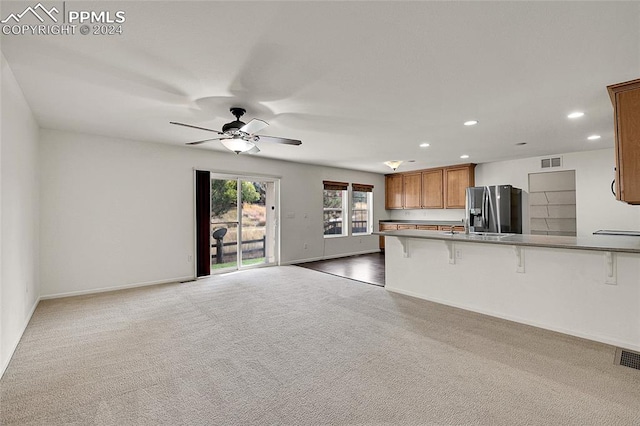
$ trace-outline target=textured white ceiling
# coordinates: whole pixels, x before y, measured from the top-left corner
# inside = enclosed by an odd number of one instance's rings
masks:
[[[416,160],[400,167],[404,170],[467,162],[478,162],[613,147],[612,110],[605,86],[640,77],[640,2],[104,2],[67,2],[66,7],[91,10],[123,10],[127,13],[122,36],[2,36],[2,49],[41,127],[179,145],[213,136],[209,133],[170,125],[173,120],[218,129],[233,118],[227,110],[234,105],[247,108],[246,121],[256,116],[272,124],[260,133],[303,140],[302,147],[262,144],[259,156],[387,173],[386,160]],[[2,2],[1,16],[36,2]],[[217,141],[190,148],[224,150]],[[585,111],[584,118],[572,121],[565,117],[574,110]],[[478,126],[466,127],[461,124],[468,119],[480,120]],[[603,136],[594,142],[585,139],[593,132]],[[429,148],[418,148],[421,142],[431,143]],[[461,154],[471,155],[466,161],[459,158]]]

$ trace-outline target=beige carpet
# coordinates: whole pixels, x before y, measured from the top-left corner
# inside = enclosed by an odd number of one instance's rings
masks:
[[[614,348],[386,292],[381,288],[294,266],[257,269],[191,283],[160,286],[41,302],[0,384],[0,424],[74,424],[121,425],[128,424],[249,425],[371,424],[460,425],[640,425],[640,371],[613,365]]]

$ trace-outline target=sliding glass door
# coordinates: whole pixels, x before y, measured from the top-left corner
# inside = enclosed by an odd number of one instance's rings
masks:
[[[211,184],[211,269],[212,273],[220,272],[237,269],[238,251],[237,252],[239,222],[238,217],[237,180],[219,179],[211,177]]]
[[[252,267],[277,263],[277,211],[278,181],[274,179],[239,177],[212,174],[210,176],[210,220],[207,224],[210,228],[210,249],[208,254],[198,253],[198,257],[207,256],[210,260],[210,273],[214,274]],[[204,234],[201,230],[198,235]],[[198,226],[204,226],[200,222]]]

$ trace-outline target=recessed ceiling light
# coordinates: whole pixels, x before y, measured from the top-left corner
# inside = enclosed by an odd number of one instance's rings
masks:
[[[522,146],[528,144],[525,142],[520,142],[515,144],[517,146]]]
[[[465,155],[461,155],[460,157],[461,159],[465,159],[469,158],[469,155],[463,154]]]
[[[464,122],[464,125],[467,126],[472,126],[478,124],[478,121],[476,120],[471,120]]]
[[[587,138],[589,140],[596,140],[601,138],[601,136],[599,135],[592,135]]]
[[[578,118],[584,116],[584,112],[572,112],[566,117],[571,118]]]
[[[419,146],[423,148],[428,147],[431,145],[428,143],[421,143]]]

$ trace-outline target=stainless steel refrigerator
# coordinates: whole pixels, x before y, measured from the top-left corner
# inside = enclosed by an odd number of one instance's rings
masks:
[[[466,190],[466,220],[469,226],[469,232],[515,233],[522,234],[522,190],[508,185],[496,185],[498,186],[468,187]]]

